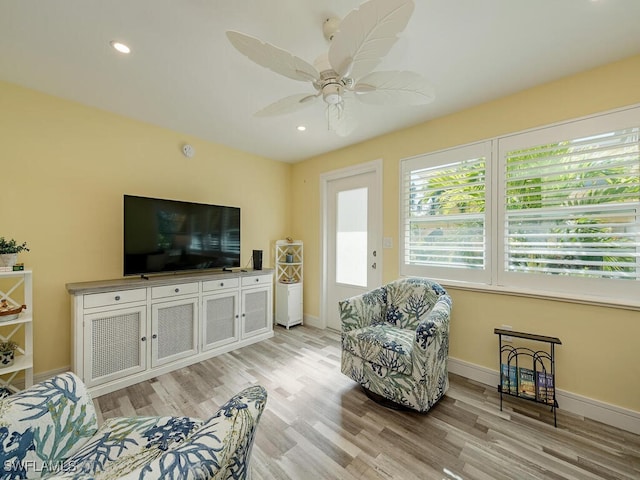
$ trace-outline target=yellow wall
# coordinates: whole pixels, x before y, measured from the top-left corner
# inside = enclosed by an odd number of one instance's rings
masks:
[[[0,191],[0,235],[29,243],[32,252],[20,254],[19,259],[34,271],[34,334],[36,374],[67,367],[70,363],[70,299],[65,289],[65,283],[122,277],[122,194],[130,194],[241,207],[242,235],[241,265],[249,263],[252,249],[264,249],[264,267],[273,266],[271,251],[275,240],[288,234],[290,164],[266,159],[12,85],[0,82],[0,172],[2,184]],[[183,142],[195,146],[196,155],[189,160],[180,153]]]
[[[640,102],[640,55],[515,94],[411,128],[295,164],[292,171],[291,184],[292,199],[304,199],[304,203],[292,201],[292,234],[305,241],[305,314],[318,317],[320,310],[320,202],[319,174],[380,158],[384,161],[383,196],[383,236],[393,238],[394,248],[384,250],[383,281],[389,281],[399,276],[398,253],[398,174],[400,159],[423,153],[590,114]],[[640,362],[637,357],[640,346],[640,312],[562,302],[449,289],[454,301],[451,329],[450,356],[497,371],[497,339],[492,329],[506,323],[515,329],[558,337],[564,342],[557,350],[558,388],[640,412]]]
[[[400,158],[640,102],[640,55],[628,59],[522,92],[408,129],[293,165],[277,162],[0,82],[0,227],[0,235],[28,241],[32,251],[19,256],[34,273],[34,300],[35,372],[40,373],[66,367],[70,362],[70,300],[64,287],[65,283],[121,277],[122,269],[122,195],[126,193],[201,202],[234,205],[242,207],[242,264],[248,263],[252,248],[265,250],[265,266],[272,266],[272,241],[288,235],[305,240],[305,314],[319,316],[320,285],[319,176],[324,172],[380,158],[384,159],[384,235],[398,243],[398,174]],[[497,369],[495,326],[508,323],[516,329],[561,337],[563,344],[558,350],[558,386],[562,389],[640,412],[640,362],[636,361],[640,335],[640,312],[450,289],[455,302],[451,328],[451,356],[492,369]],[[384,249],[384,281],[398,277],[398,250]],[[195,146],[196,156],[190,160],[181,155],[180,147],[185,141]]]

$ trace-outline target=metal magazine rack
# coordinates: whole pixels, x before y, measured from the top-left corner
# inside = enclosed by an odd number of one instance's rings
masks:
[[[551,406],[554,418],[554,426],[557,427],[557,419],[556,412],[558,405],[556,398],[555,371],[555,346],[563,344],[559,338],[495,328],[493,332],[499,336],[500,382],[498,389],[500,396],[500,411],[503,407],[503,395],[508,395]],[[517,338],[535,342],[542,342],[548,344],[545,350],[536,350],[522,346],[513,346],[502,337]],[[531,359],[523,362],[523,358]]]

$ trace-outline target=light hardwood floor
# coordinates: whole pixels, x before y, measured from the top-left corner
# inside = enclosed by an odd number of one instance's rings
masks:
[[[277,326],[274,338],[94,399],[100,419],[126,415],[190,415],[206,419],[232,395],[244,387],[257,383],[267,387],[269,398],[258,429],[252,457],[253,479],[345,479],[459,480],[486,479],[640,479],[640,436],[558,410],[558,429],[547,407],[518,399],[507,399],[501,413],[496,389],[451,374],[449,392],[434,408],[425,414],[386,409],[370,400],[355,383],[340,373],[340,338],[338,333],[298,325],[288,330]]]

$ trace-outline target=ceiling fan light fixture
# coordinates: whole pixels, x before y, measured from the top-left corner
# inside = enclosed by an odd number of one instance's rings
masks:
[[[327,104],[332,105],[338,104],[342,102],[342,88],[339,84],[335,83],[329,83],[322,88],[323,99]]]

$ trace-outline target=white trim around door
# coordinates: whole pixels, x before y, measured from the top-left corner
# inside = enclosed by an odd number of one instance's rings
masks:
[[[379,267],[375,271],[374,283],[378,286],[382,283],[383,252],[382,247],[383,213],[383,163],[382,159],[376,160],[320,174],[320,190],[321,207],[320,232],[321,236],[320,241],[321,264],[320,275],[321,294],[320,303],[320,317],[314,326],[321,328],[327,328],[328,294],[328,244],[329,240],[328,209],[328,186],[330,182],[362,174],[371,173],[375,175],[375,187],[372,200],[374,208],[373,212],[376,217],[375,226],[377,230],[374,235],[375,241],[371,247],[376,253],[376,262]]]

